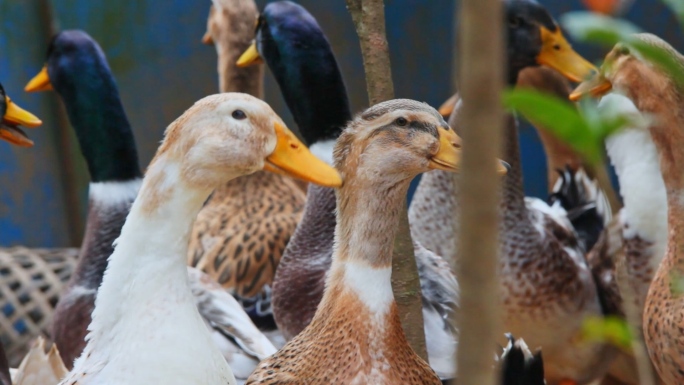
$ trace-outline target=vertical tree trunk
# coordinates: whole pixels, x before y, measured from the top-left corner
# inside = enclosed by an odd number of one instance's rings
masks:
[[[385,32],[384,4],[382,0],[346,0],[348,9],[354,22],[360,42],[366,76],[367,87],[370,105],[395,98],[392,79],[388,45]],[[418,355],[427,361],[427,355],[423,325],[421,290],[409,228],[406,205],[400,218],[399,230],[394,243],[392,282],[395,296],[404,331],[411,346]]]
[[[459,329],[460,342],[457,357],[459,385],[492,385],[497,383],[493,371],[493,346],[500,331],[498,268],[498,253],[499,191],[500,177],[495,174],[495,158],[500,154],[504,114],[501,106],[500,95],[504,82],[504,46],[502,24],[503,19],[502,2],[498,0],[461,0],[459,47],[459,81],[461,96],[463,100],[462,121],[464,145],[460,186],[461,196],[460,257],[458,278],[461,290]]]

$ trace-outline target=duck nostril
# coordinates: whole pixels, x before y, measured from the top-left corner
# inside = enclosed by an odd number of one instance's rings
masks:
[[[290,143],[290,147],[293,149],[298,149],[299,147],[300,146],[296,143]]]

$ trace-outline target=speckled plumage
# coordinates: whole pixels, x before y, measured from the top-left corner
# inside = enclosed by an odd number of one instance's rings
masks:
[[[368,314],[348,309],[358,309],[364,305],[351,295],[344,295],[341,288],[335,288],[330,294],[337,297],[335,301],[321,306],[321,312],[326,315],[314,319],[310,325],[274,355],[261,362],[245,385],[267,385],[303,384],[312,385],[345,384],[442,384],[428,365],[413,352],[405,339],[395,303],[386,318],[371,323],[367,321]],[[380,379],[373,374],[374,361],[383,356],[388,365],[387,376]],[[371,342],[366,339],[366,335],[374,335],[377,342]],[[375,348],[375,343],[382,344]]]
[[[271,284],[282,254],[301,217],[304,204],[306,198],[305,194],[293,180],[267,172],[259,172],[252,175],[237,178],[214,192],[199,214],[194,226],[189,250],[190,256],[190,265],[201,269],[239,297],[252,297],[258,294],[264,286]]]
[[[585,259],[585,251],[580,247],[577,236],[564,210],[558,206],[549,206],[538,200],[524,198],[517,131],[517,123],[509,116],[505,134],[505,160],[511,164],[511,169],[504,179],[503,184],[501,241],[502,246],[500,267],[505,330],[525,340],[529,345],[541,347],[544,353],[546,379],[551,385],[567,378],[583,384],[597,378],[607,370],[612,351],[607,345],[579,341],[583,319],[589,316],[602,316],[603,312],[592,275]]]

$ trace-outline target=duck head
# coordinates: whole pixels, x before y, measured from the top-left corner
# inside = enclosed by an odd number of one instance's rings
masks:
[[[655,99],[657,95],[665,96],[669,94],[681,94],[681,91],[674,80],[658,66],[643,58],[638,51],[631,49],[628,44],[618,43],[608,54],[599,72],[578,86],[570,95],[571,100],[576,101],[585,96],[601,97],[615,88],[621,93],[625,94],[637,104],[642,99]],[[658,47],[677,61],[684,72],[684,57],[669,44],[655,35],[643,33],[633,35],[633,38],[645,44]]]
[[[648,126],[652,137],[659,150],[661,158],[661,169],[666,178],[678,179],[676,183],[684,189],[684,178],[679,170],[684,164],[684,153],[680,150],[684,141],[684,132],[681,128],[684,123],[684,108],[681,101],[684,96],[684,90],[670,74],[658,65],[642,57],[639,52],[622,43],[618,43],[607,56],[599,72],[590,79],[580,84],[570,96],[571,100],[577,100],[584,96],[601,97],[613,91],[628,98],[640,113],[648,115],[653,121]],[[680,73],[684,73],[684,57],[669,44],[655,35],[643,33],[632,37],[644,44],[657,47],[672,58],[680,67]]]
[[[33,142],[27,136],[24,131],[18,127],[21,126],[32,128],[42,125],[42,121],[32,114],[20,107],[7,96],[2,85],[0,83],[0,138],[12,144],[24,147],[29,147],[33,146]]]
[[[134,136],[119,96],[119,91],[104,54],[97,42],[85,32],[78,30],[66,30],[57,34],[49,44],[46,62],[42,69],[24,88],[28,92],[55,90],[63,101],[71,124],[74,128],[83,154],[86,159],[92,182],[132,180],[141,176]]]
[[[345,86],[330,44],[315,18],[305,9],[299,5],[289,1],[276,1],[268,4],[257,21],[255,40],[237,62],[238,66],[248,66],[260,63],[265,61],[279,84],[285,100],[307,144],[311,145],[317,142],[336,138],[351,118],[351,114]]]
[[[517,80],[518,73],[526,67],[545,65],[559,72],[572,81],[579,82],[589,77],[596,72],[595,66],[590,63],[573,50],[571,46],[562,34],[561,29],[545,8],[534,0],[504,0],[505,9],[504,13],[508,39],[507,44],[508,80],[510,85],[514,85]]]
[[[183,177],[192,185],[213,189],[226,181],[226,176],[236,177],[263,170],[298,178],[313,183],[328,187],[338,187],[342,185],[342,180],[336,170],[314,156],[308,149],[286,126],[278,115],[264,102],[247,94],[237,93],[224,93],[207,97],[199,101],[168,127],[165,140],[158,152],[158,156],[170,156],[180,164]]]
[[[461,139],[449,126],[437,110],[427,104],[407,99],[396,99],[377,104],[357,116],[348,126],[338,140],[334,153],[336,167],[346,180],[348,175],[353,174],[355,180],[373,179],[378,183],[394,184],[409,180],[421,173],[436,169],[454,172],[460,171],[461,149]],[[500,174],[505,174],[507,169],[505,164],[500,161],[495,164]]]

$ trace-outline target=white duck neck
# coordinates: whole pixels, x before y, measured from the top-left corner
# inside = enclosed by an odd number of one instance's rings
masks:
[[[163,297],[192,300],[188,283],[186,267],[186,257],[190,231],[197,214],[211,191],[192,187],[183,181],[180,175],[180,163],[162,156],[152,163],[143,182],[140,192],[131,209],[111,257],[101,286],[98,293],[91,331],[101,325],[97,320],[116,320],[131,316],[135,317],[137,312],[132,309],[138,306],[148,307],[151,301],[158,300]],[[166,293],[160,293],[159,287],[163,287]]]

